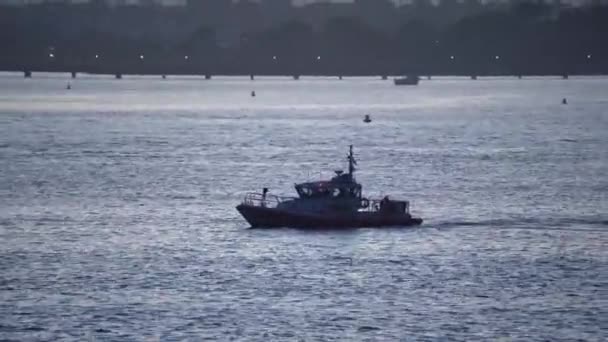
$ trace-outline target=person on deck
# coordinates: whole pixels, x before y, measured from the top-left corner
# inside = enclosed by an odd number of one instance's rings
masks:
[[[261,202],[261,206],[265,208],[266,206],[266,196],[268,192],[268,188],[263,188],[262,198]]]
[[[388,205],[390,201],[389,196],[385,196],[380,202],[380,211],[388,209]]]

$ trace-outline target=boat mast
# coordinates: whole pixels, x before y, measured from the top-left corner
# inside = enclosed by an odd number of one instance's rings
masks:
[[[352,177],[355,170],[354,164],[355,166],[356,164],[356,160],[354,159],[353,150],[353,145],[350,145],[350,149],[348,157],[349,165],[349,176]]]

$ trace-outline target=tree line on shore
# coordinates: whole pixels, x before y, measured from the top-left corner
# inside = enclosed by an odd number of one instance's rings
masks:
[[[444,1],[437,5],[421,1],[397,9],[391,5],[376,13],[366,14],[364,1],[349,9],[330,4],[297,8],[289,6],[265,21],[261,17],[275,13],[270,10],[263,12],[260,3],[228,4],[212,13],[194,5],[183,7],[161,7],[155,6],[112,8],[96,2],[83,5],[46,4],[20,7],[0,6],[0,70],[31,70],[145,73],[239,74],[323,74],[327,75],[444,74],[480,75],[569,74],[607,74],[608,68],[608,4],[598,3],[577,7],[526,1],[482,6],[478,3]]]

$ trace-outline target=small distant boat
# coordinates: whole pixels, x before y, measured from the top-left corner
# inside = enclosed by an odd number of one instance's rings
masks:
[[[409,75],[402,78],[398,78],[394,79],[394,84],[397,85],[418,85],[420,79],[419,76],[415,75]]]
[[[413,226],[420,225],[423,220],[410,214],[410,205],[409,201],[391,199],[387,196],[380,200],[369,199],[362,196],[362,186],[356,182],[354,175],[356,161],[354,157],[351,144],[350,152],[347,157],[349,164],[348,174],[341,170],[335,171],[335,176],[329,180],[325,180],[296,184],[295,189],[300,197],[281,197],[268,194],[268,188],[263,189],[262,193],[248,193],[242,203],[235,208],[253,228],[289,227],[298,228],[353,228],[364,227]]]
[[[372,121],[369,114],[367,116],[366,114],[363,121],[366,123],[368,123],[372,122]]]

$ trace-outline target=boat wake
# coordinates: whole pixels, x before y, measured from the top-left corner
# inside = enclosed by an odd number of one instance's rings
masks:
[[[470,227],[488,227],[504,229],[519,229],[542,230],[577,231],[592,232],[608,232],[608,219],[598,218],[583,218],[564,218],[542,219],[531,218],[505,219],[498,219],[474,221],[451,221],[429,222],[425,226],[441,229],[447,228]]]

